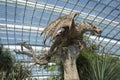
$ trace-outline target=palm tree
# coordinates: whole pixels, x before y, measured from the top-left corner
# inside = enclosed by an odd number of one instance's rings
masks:
[[[15,63],[15,59],[13,55],[11,55],[10,51],[8,49],[4,49],[2,45],[0,47],[0,79],[3,80],[11,80],[15,79],[18,80],[22,80],[28,78],[30,75],[31,77],[31,72],[29,71],[27,67],[24,66],[20,63]]]
[[[14,77],[16,80],[22,80],[27,78],[31,76],[31,71],[29,70],[30,69],[24,66],[20,63],[15,63],[14,66],[14,74],[15,72]]]
[[[83,49],[77,60],[77,68],[80,78],[80,80],[119,80],[120,78],[120,61],[119,57],[115,56],[117,57],[113,57],[109,54],[111,53],[107,53],[103,56],[96,54],[98,53],[94,51],[99,49],[98,48],[94,43],[94,45],[90,45],[90,47],[88,47],[85,49]],[[57,76],[52,75],[52,80],[63,80],[64,75],[63,72],[63,65],[61,63],[57,63],[55,68],[55,64],[54,66],[47,66],[47,70],[48,69],[51,71],[55,70],[56,66],[58,68],[59,65],[59,69],[58,69],[60,72],[61,73]]]
[[[120,78],[119,74],[120,76],[120,62],[119,64],[120,61],[118,57],[113,57],[110,55],[106,54],[101,56],[97,55],[94,60],[91,60],[92,73],[91,77],[92,75],[92,80],[119,80]]]
[[[0,71],[2,75],[2,77],[1,75],[2,80],[6,79],[9,75],[9,74],[12,70],[12,69],[14,62],[13,56],[11,54],[9,50],[3,48],[2,44],[0,47]]]

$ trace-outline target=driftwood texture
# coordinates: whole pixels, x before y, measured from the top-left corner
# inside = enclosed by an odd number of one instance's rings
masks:
[[[80,54],[80,50],[78,45],[72,45],[68,46],[68,48],[64,50],[63,51],[63,57],[61,57],[62,62],[64,70],[64,80],[80,80],[77,69],[76,62],[77,59],[79,54]]]
[[[31,46],[25,44],[25,42],[21,43],[21,51],[14,51],[19,54],[29,55],[27,56],[32,57],[35,62],[35,64],[44,65],[48,64],[48,62],[50,62],[51,57],[52,57],[56,54],[58,54],[58,56],[62,61],[62,63],[64,67],[64,80],[80,80],[80,78],[79,78],[76,66],[76,62],[77,58],[80,53],[81,50],[87,46],[83,40],[83,34],[88,31],[91,32],[92,35],[96,35],[96,36],[100,37],[102,31],[99,27],[95,26],[92,24],[87,22],[83,22],[78,24],[74,22],[74,18],[81,13],[71,13],[71,14],[61,17],[52,22],[49,26],[44,29],[41,34],[45,34],[44,41],[44,45],[48,38],[51,38],[52,45],[50,46],[50,50],[45,54],[35,55],[34,51]],[[23,47],[27,48],[31,52],[29,53],[23,51]],[[65,50],[64,47],[67,47]]]
[[[36,55],[35,54],[33,49],[29,44],[28,46],[25,42],[21,42],[23,43],[20,43],[21,47],[21,50],[14,50],[15,53],[18,54],[26,55],[30,57],[32,57],[35,62],[35,64],[41,65],[45,65],[49,63],[48,62],[46,59],[43,58],[46,58],[46,55],[49,55],[45,52],[44,54]],[[30,52],[23,51],[23,47],[24,47],[30,51]],[[43,59],[44,59],[44,60],[43,61]]]

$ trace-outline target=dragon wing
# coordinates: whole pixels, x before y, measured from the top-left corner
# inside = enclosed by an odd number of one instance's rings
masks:
[[[59,18],[54,21],[47,27],[41,32],[41,34],[45,33],[44,40],[44,45],[46,41],[50,36],[52,41],[53,37],[54,38],[59,30],[64,27],[69,27],[69,30],[72,26],[72,25],[76,24],[74,22],[74,18],[79,14],[81,13],[76,12],[78,13],[72,13],[68,15],[63,16]]]

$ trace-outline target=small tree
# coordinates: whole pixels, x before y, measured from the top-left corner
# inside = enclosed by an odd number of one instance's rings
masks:
[[[105,55],[100,55],[102,56],[98,55],[93,59],[95,60],[91,60],[91,65],[92,63],[91,67],[92,65],[92,70],[91,75],[92,73],[91,77],[92,75],[91,79],[92,78],[91,80],[119,80],[120,78],[119,74],[120,76],[120,65],[119,61],[120,61],[118,57],[114,57],[109,54],[103,54]]]
[[[30,69],[20,63],[16,63],[15,65],[14,63],[14,79],[18,80],[22,80],[28,78],[32,75],[30,70],[28,70]]]
[[[28,78],[31,74],[31,72],[27,69],[29,68],[27,68],[19,63],[20,64],[16,63],[15,57],[12,55],[11,56],[11,52],[7,49],[3,48],[2,44],[1,46],[0,44],[0,79],[3,80],[14,80],[14,79],[18,80],[22,80]]]
[[[8,49],[3,48],[2,44],[1,46],[0,44],[0,66],[1,78],[2,80],[7,79],[7,78],[12,70],[13,65],[15,60]]]
[[[78,73],[80,77],[80,80],[119,80],[120,78],[120,60],[118,56],[112,55],[110,54],[112,53],[101,53],[104,55],[101,55],[97,54],[96,49],[98,50],[98,47],[92,44],[93,45],[91,45],[85,49],[82,50],[80,55],[79,56],[77,60],[77,67]],[[63,75],[64,77],[63,70],[63,65],[59,62],[56,63],[58,64],[51,66],[47,66],[47,70],[53,71],[57,69],[55,68],[60,68],[58,69],[60,73],[60,74],[56,76],[52,75],[51,74],[51,79],[49,80],[63,80]]]

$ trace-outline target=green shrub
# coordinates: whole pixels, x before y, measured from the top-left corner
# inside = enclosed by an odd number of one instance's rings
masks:
[[[98,53],[94,50],[98,49],[95,45],[91,45],[89,48],[85,49],[84,48],[78,58],[76,64],[77,62],[77,67],[80,79],[81,80],[119,80],[120,78],[120,61],[118,57],[114,57],[108,53],[107,53],[103,55],[96,54]],[[58,67],[61,74],[57,76],[52,75],[52,78],[50,78],[56,80],[60,79],[58,80],[63,80],[63,69],[62,64],[59,63],[59,64],[52,66],[48,66],[47,68],[51,71],[57,70],[56,69],[56,67]]]

